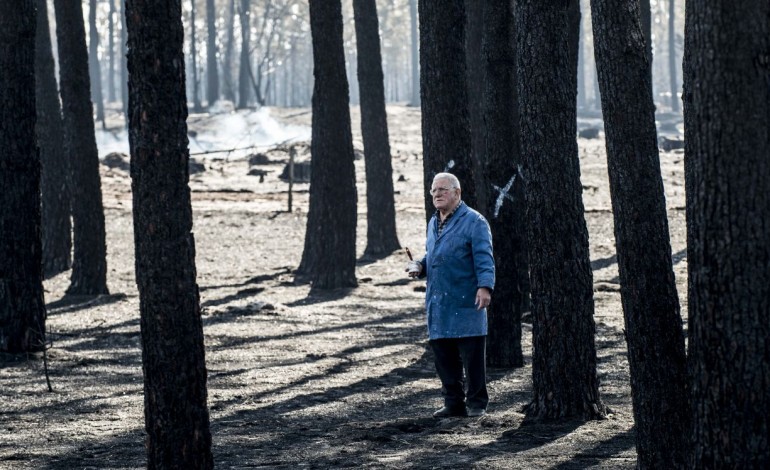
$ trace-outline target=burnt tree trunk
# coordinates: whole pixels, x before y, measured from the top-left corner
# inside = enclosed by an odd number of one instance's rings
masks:
[[[103,95],[102,90],[101,69],[98,56],[99,38],[99,34],[96,25],[96,0],[89,0],[89,67],[92,97],[96,105],[96,120],[102,122],[102,126],[106,127]]]
[[[483,213],[487,213],[487,188],[483,176],[482,164],[486,157],[486,127],[484,119],[485,70],[482,55],[483,15],[483,10],[486,0],[465,0],[464,7],[466,13],[465,24],[465,52],[466,68],[467,104],[471,135],[471,156],[473,168],[476,203],[476,209]]]
[[[356,207],[357,201],[348,91],[343,44],[343,26],[340,0],[309,0],[315,82],[312,101],[312,137],[311,145],[312,167],[310,186],[310,199],[304,249],[298,273],[308,276],[315,289],[330,289],[356,286],[355,267]]]
[[[213,465],[207,403],[206,373],[199,293],[197,284],[188,169],[189,154],[186,122],[187,114],[183,45],[184,35],[181,20],[181,0],[165,0],[163,8],[157,7],[157,0],[127,0],[127,8],[130,115],[129,130],[137,284],[140,300],[146,441],[149,468],[212,469]]]
[[[125,2],[122,2],[120,11],[121,21],[121,39],[120,43],[121,51],[121,59],[120,63],[121,77],[121,99],[126,129],[128,126],[128,84],[127,57],[127,51],[126,47],[127,43],[126,17],[125,12]]]
[[[66,293],[74,295],[90,295],[107,294],[106,271],[105,225],[100,184],[98,153],[95,138],[94,123],[89,91],[88,57],[81,4],[80,0],[54,0],[60,64],[60,80],[66,148],[70,162],[74,235],[74,254],[71,284]]]
[[[190,51],[193,92],[193,111],[199,113],[203,111],[200,96],[200,86],[198,62],[196,23],[196,4],[195,0],[190,0]]]
[[[599,398],[594,339],[595,333],[592,276],[588,248],[588,235],[583,213],[582,193],[576,136],[576,71],[570,52],[567,3],[517,0],[515,10],[521,143],[527,211],[527,232],[533,315],[533,400],[525,408],[528,420],[572,418],[594,419],[605,416],[607,410]]]
[[[207,98],[208,106],[212,106],[219,98],[219,79],[217,55],[216,17],[215,0],[206,0],[207,26]]]
[[[18,353],[42,350],[45,343],[45,306],[42,281],[41,260],[40,163],[36,146],[35,129],[36,116],[35,93],[35,50],[36,6],[33,0],[0,0],[0,71],[0,173],[0,271],[0,352]]]
[[[107,76],[108,100],[111,104],[117,100],[115,84],[115,46],[114,42],[115,30],[115,17],[116,13],[115,0],[109,0],[108,31],[108,54],[109,68]]]
[[[677,69],[680,63],[677,60],[675,23],[676,15],[675,0],[669,0],[668,37],[669,72],[670,94],[671,92],[670,105],[672,111],[677,113],[680,111],[679,98],[679,90]]]
[[[420,98],[420,88],[419,55],[418,51],[419,47],[417,8],[418,0],[409,0],[410,22],[410,35],[411,41],[410,45],[411,61],[411,97],[410,106],[414,106],[418,107],[421,105]]]
[[[770,406],[770,268],[770,86],[770,3],[742,0],[729,2],[721,0],[710,2],[687,1],[685,36],[685,163],[687,210],[687,235],[689,282],[689,360],[691,375],[691,399],[693,414],[691,468],[765,468],[770,460],[770,422],[766,414]]]
[[[250,96],[250,39],[250,0],[241,0],[240,9],[241,38],[242,36],[240,56],[238,90],[239,88],[238,105],[239,109],[248,107]]]
[[[50,277],[65,271],[71,267],[71,256],[72,240],[70,214],[70,188],[68,178],[69,173],[58,88],[55,73],[55,69],[47,10],[47,2],[43,0],[36,0],[37,10],[36,53],[36,99],[37,116],[36,131],[38,146],[40,150],[41,171],[43,271],[45,277]]]
[[[637,1],[591,0],[594,46],[604,119],[617,255],[629,362],[637,448],[638,468],[681,468],[685,466],[689,423],[684,336],[673,270],[664,190],[660,169],[652,92],[648,61]]]
[[[462,186],[462,198],[471,208],[476,206],[470,123],[466,78],[465,33],[465,19],[464,0],[450,0],[442,2],[419,0],[420,48],[423,158],[426,220],[429,220],[435,210],[429,192],[433,178],[439,172],[450,172],[458,177]]]
[[[353,0],[358,58],[357,68],[360,92],[361,124],[365,155],[365,164],[367,188],[367,243],[364,254],[375,257],[380,257],[391,253],[400,247],[396,231],[396,222],[391,160],[384,90],[377,10],[375,0]]]
[[[224,98],[234,103],[235,103],[235,91],[232,73],[233,63],[232,59],[235,41],[234,36],[235,12],[235,0],[229,0],[227,36],[222,68],[223,72],[224,90]]]
[[[488,187],[485,215],[488,219],[493,237],[497,285],[488,312],[487,364],[497,367],[520,367],[524,365],[521,341],[521,316],[528,303],[529,290],[525,227],[525,210],[523,184],[520,171],[521,159],[519,148],[518,98],[516,92],[515,28],[512,3],[507,0],[486,0],[483,11],[482,62],[486,79],[483,97],[483,119],[486,124],[486,157],[483,162],[483,180]]]

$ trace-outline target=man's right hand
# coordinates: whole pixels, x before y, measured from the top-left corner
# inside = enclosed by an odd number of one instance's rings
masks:
[[[422,271],[422,266],[420,262],[412,260],[413,261],[409,261],[405,270],[410,278],[415,278],[419,276]]]

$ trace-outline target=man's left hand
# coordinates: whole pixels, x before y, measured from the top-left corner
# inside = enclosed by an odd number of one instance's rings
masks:
[[[489,289],[485,287],[480,287],[477,291],[475,302],[478,310],[488,307],[491,301],[491,293]]]

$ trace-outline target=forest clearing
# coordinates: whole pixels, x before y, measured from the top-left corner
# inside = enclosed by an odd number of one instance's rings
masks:
[[[490,405],[486,417],[432,419],[442,400],[425,334],[424,281],[408,279],[403,271],[407,258],[402,249],[379,261],[362,258],[366,239],[366,191],[362,158],[355,161],[358,210],[356,288],[319,293],[294,280],[293,271],[300,262],[307,214],[308,184],[294,183],[294,211],[287,212],[287,183],[278,178],[289,157],[285,146],[308,147],[307,140],[277,145],[259,164],[249,165],[249,153],[193,157],[207,169],[190,177],[198,280],[203,318],[214,468],[612,468],[635,468],[636,462],[631,399],[603,132],[597,139],[578,139],[581,175],[593,273],[598,371],[601,398],[612,411],[606,420],[522,426],[522,406],[532,399],[531,321],[523,320],[524,368],[488,370]],[[100,165],[106,222],[109,295],[94,297],[65,296],[69,271],[44,282],[50,348],[46,354],[53,393],[46,390],[42,356],[5,358],[0,366],[0,469],[143,468],[146,464],[139,303],[135,280],[130,178],[128,170]],[[388,106],[399,242],[419,255],[424,251],[425,225],[420,109],[397,104]],[[660,151],[677,287],[682,309],[686,313],[686,279],[683,150]],[[285,126],[311,126],[309,108],[271,108],[269,113]],[[212,125],[215,116],[190,115],[189,129],[201,141],[227,130]],[[358,107],[351,107],[354,147],[362,150]],[[578,128],[601,127],[599,119],[579,119]],[[264,170],[264,182],[247,174],[254,169]]]

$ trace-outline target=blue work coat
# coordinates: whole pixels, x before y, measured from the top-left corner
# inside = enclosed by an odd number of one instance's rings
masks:
[[[427,276],[426,305],[428,334],[430,339],[469,337],[487,335],[487,309],[477,310],[475,303],[476,293],[479,287],[486,287],[493,291],[495,283],[495,271],[491,232],[487,221],[481,214],[461,202],[440,235],[438,235],[438,218],[435,214],[428,224],[426,248],[426,255],[421,261],[423,268],[421,275]]]

